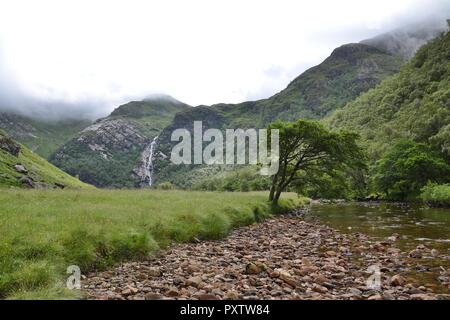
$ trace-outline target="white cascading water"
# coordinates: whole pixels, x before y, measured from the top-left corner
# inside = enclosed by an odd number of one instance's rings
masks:
[[[153,155],[157,141],[158,136],[155,136],[149,146],[146,147],[146,149],[143,154],[143,165],[144,173],[141,178],[141,182],[143,186],[144,185],[152,186],[153,161]]]

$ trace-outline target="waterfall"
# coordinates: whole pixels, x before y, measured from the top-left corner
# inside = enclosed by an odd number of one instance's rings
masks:
[[[149,145],[147,145],[141,155],[141,161],[139,166],[135,172],[140,178],[140,187],[152,186],[153,161],[154,153],[156,147],[158,136],[155,136]]]

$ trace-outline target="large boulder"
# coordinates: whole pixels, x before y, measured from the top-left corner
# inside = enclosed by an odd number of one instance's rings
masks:
[[[10,138],[6,136],[2,136],[0,132],[0,149],[16,157],[19,155],[21,148],[19,144],[15,142]]]

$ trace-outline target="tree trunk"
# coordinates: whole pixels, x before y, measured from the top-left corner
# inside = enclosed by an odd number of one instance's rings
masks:
[[[269,197],[269,201],[273,201],[274,199],[274,197],[276,189],[277,175],[274,175],[272,179],[272,184],[270,190]]]
[[[275,186],[276,185],[272,184],[269,195],[269,201],[273,201],[274,200],[275,190]]]
[[[276,193],[273,200],[273,204],[278,204],[278,201],[280,197],[282,192],[282,188],[279,188]]]

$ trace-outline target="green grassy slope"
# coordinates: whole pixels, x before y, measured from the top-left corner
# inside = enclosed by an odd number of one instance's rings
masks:
[[[15,142],[0,130],[0,188],[9,187],[28,187],[30,183],[36,187],[43,187],[50,188],[55,187],[55,183],[70,188],[75,188],[90,187],[77,179],[69,175],[47,162],[47,161],[31,151],[26,147]],[[18,164],[23,165],[28,172],[26,174],[17,172],[14,166]],[[8,146],[14,148],[20,148],[20,152],[17,156],[7,151]]]
[[[387,79],[374,89],[369,91],[333,114],[325,122],[333,128],[345,128],[357,131],[361,134],[364,144],[368,147],[371,160],[379,159],[392,144],[401,139],[408,138],[431,145],[450,159],[450,33],[446,33],[421,48],[410,62],[405,65],[398,74]]]
[[[67,276],[65,272],[67,267],[74,264],[79,266],[83,274],[95,269],[101,269],[123,260],[144,258],[171,243],[191,241],[195,238],[204,239],[215,239],[225,236],[232,228],[256,222],[282,210],[294,209],[307,201],[303,198],[299,198],[294,194],[285,194],[278,208],[271,207],[267,201],[268,193],[225,193],[139,190],[69,190],[40,191],[36,190],[5,190],[0,193],[0,232],[1,236],[0,249],[0,298],[50,298],[73,297],[75,293],[63,290],[64,280]]]
[[[88,126],[91,122],[88,120],[69,120],[45,121],[31,118],[15,114],[3,112],[5,113],[0,113],[0,127],[16,140],[25,145],[33,151],[43,157],[48,159],[51,154],[61,146],[72,138],[80,131]]]

